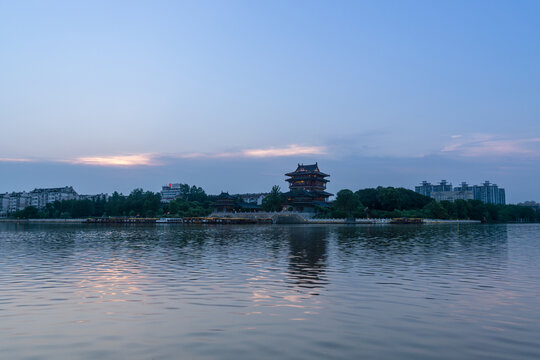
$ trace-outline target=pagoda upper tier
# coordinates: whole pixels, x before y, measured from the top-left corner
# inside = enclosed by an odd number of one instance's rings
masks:
[[[323,192],[326,188],[326,183],[330,180],[324,179],[330,175],[321,172],[318,167],[318,163],[310,165],[298,164],[297,169],[293,172],[288,173],[284,175],[290,177],[285,181],[289,182],[289,187],[291,191],[296,190],[303,190],[311,192]],[[325,198],[326,194],[322,197]]]
[[[317,163],[310,165],[298,164],[298,165],[297,169],[293,172],[291,172],[284,175],[291,177],[307,175],[315,175],[318,177],[322,177],[322,178],[330,176],[330,175],[321,172],[318,167],[318,163]]]

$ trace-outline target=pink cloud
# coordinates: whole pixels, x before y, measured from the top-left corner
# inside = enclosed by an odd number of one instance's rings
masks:
[[[102,156],[81,157],[71,160],[66,161],[73,164],[78,164],[100,166],[126,167],[137,166],[144,166],[159,165],[153,160],[153,156],[146,154],[138,154],[134,155],[124,155]]]
[[[303,155],[321,155],[326,154],[326,148],[322,146],[305,146],[293,144],[283,147],[278,147],[251,149],[247,149],[230,152],[200,153],[166,154],[152,154],[148,153],[119,155],[106,155],[86,156],[69,159],[43,159],[35,160],[19,158],[0,158],[0,162],[32,162],[36,161],[57,162],[62,162],[71,164],[97,166],[116,167],[155,166],[162,165],[167,158],[180,158],[184,159],[207,158],[262,158],[281,157]]]
[[[255,149],[244,150],[242,153],[245,157],[280,157],[285,156],[308,155],[321,155],[326,153],[326,149],[321,146],[308,146],[290,145],[283,148]]]
[[[238,151],[230,152],[204,153],[193,153],[181,154],[174,157],[187,158],[243,158],[258,158],[281,157],[303,155],[321,155],[326,154],[326,147],[322,146],[304,146],[294,144],[283,147],[276,147],[253,149],[247,149]]]

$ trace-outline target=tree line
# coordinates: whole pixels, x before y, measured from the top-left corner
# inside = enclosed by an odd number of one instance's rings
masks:
[[[433,199],[404,188],[380,187],[361,189],[355,192],[348,189],[340,190],[336,195],[336,199],[324,207],[317,207],[317,218],[393,218],[400,217],[446,219],[467,219],[491,222],[540,222],[540,212],[528,207],[513,205],[502,205],[486,204],[477,200],[457,200],[453,202],[445,201],[437,202]],[[127,216],[132,217],[192,217],[207,216],[212,212],[216,197],[209,195],[200,187],[182,184],[178,198],[167,203],[161,203],[161,194],[136,188],[128,196],[115,192],[108,199],[86,200],[65,200],[47,204],[42,210],[31,206],[9,215],[14,218],[71,218]],[[262,209],[266,211],[281,211],[285,205],[285,200],[279,186],[274,186],[268,195],[263,200]]]
[[[179,198],[168,203],[161,203],[161,194],[141,189],[135,189],[127,196],[115,191],[108,199],[84,200],[66,200],[49,203],[41,209],[31,206],[19,211],[9,214],[13,218],[75,218],[98,217],[163,217],[206,216],[212,212],[212,197],[207,195],[204,190],[200,187],[183,184]]]
[[[395,218],[399,217],[445,219],[463,219],[478,220],[488,222],[540,222],[540,211],[536,211],[532,208],[523,206],[486,204],[478,200],[455,200],[454,202],[446,201],[437,202],[433,199],[405,188],[383,187],[362,189],[355,192],[347,189],[338,192],[335,200],[328,208],[320,209],[318,217],[343,218],[347,217],[364,218]]]

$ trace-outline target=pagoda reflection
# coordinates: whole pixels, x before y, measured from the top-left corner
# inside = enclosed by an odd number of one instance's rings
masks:
[[[314,289],[321,288],[327,284],[326,272],[327,262],[327,229],[324,227],[302,227],[291,227],[289,234],[289,259],[288,274],[293,283],[302,288]]]

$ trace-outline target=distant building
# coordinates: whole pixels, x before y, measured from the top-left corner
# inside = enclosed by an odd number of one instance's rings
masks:
[[[243,194],[231,195],[227,192],[223,192],[215,198],[214,205],[214,212],[218,213],[239,212],[259,212],[263,210],[261,205],[264,198],[267,194],[259,193],[261,194]]]
[[[283,194],[286,200],[286,207],[292,207],[295,211],[304,212],[314,212],[317,205],[318,206],[328,207],[327,198],[333,195],[325,191],[328,180],[326,179],[329,175],[320,171],[317,163],[310,165],[298,164],[297,169],[293,172],[284,174],[289,177],[286,181],[289,182],[289,191]]]
[[[439,192],[452,191],[452,186],[451,182],[450,184],[445,180],[441,180],[441,181],[438,185],[434,185],[426,181],[423,181],[421,185],[415,187],[415,192],[416,192],[422,195],[430,197],[432,192]]]
[[[218,195],[215,201],[214,208],[214,212],[223,213],[232,212],[236,211],[237,205],[237,200],[234,196],[230,196],[228,192],[223,192],[219,195]]]
[[[185,190],[185,186],[184,184],[176,183],[170,183],[170,184],[163,186],[162,185],[161,196],[161,201],[165,203],[169,203],[170,201],[175,200],[181,197]]]
[[[9,199],[9,207],[8,212],[10,213],[25,209],[26,207],[31,205],[31,197],[29,193],[25,192],[19,192],[15,193],[11,193]]]
[[[94,202],[97,201],[105,201],[105,202],[109,200],[109,195],[105,193],[100,193],[102,194],[90,195],[78,195],[78,200],[89,200]]]
[[[474,200],[473,190],[467,190],[463,191],[459,190],[455,190],[453,191],[436,191],[432,192],[430,197],[434,199],[438,202],[443,201],[448,201],[453,202],[458,199],[463,200]]]
[[[468,185],[466,182],[462,182],[460,185],[460,186],[454,188],[455,191],[473,191],[473,186]]]
[[[479,200],[485,203],[496,204],[506,204],[505,197],[505,189],[499,188],[496,184],[492,184],[488,181],[486,181],[481,185],[477,185],[473,186],[474,199]]]
[[[466,182],[462,182],[459,187],[454,187],[452,191],[451,186],[449,186],[444,179],[438,187],[439,189],[443,189],[445,190],[432,191],[430,196],[438,202],[443,201],[448,201],[453,202],[456,200],[473,200],[474,198],[473,187],[469,186]]]
[[[486,181],[481,185],[470,186],[465,182],[463,182],[458,186],[452,189],[452,185],[443,180],[442,180],[439,185],[434,185],[424,180],[421,185],[415,187],[415,192],[432,198],[439,202],[445,200],[452,202],[459,199],[464,200],[479,200],[485,203],[496,204],[505,204],[506,202],[504,189],[500,188],[495,184]]]
[[[11,198],[9,193],[3,193],[5,194],[0,194],[0,216],[5,216],[11,211],[9,211],[11,203]]]
[[[415,192],[425,196],[431,196],[432,188],[433,190],[433,185],[430,183],[426,181],[422,181],[421,185],[419,186],[415,186]]]
[[[524,202],[516,204],[519,206],[528,207],[533,209],[537,211],[540,211],[540,203],[539,203],[535,201],[526,201]]]
[[[21,210],[31,205],[31,197],[29,193],[25,192],[14,192],[8,193],[0,194],[0,216],[6,216],[7,214]]]
[[[75,200],[86,200],[86,199],[94,201],[99,200],[108,200],[108,194],[86,195],[78,195],[76,191],[70,186],[65,187],[55,188],[37,188],[29,192],[16,192],[0,194],[0,216],[5,216],[11,213],[22,210],[29,206],[33,206],[39,209],[43,209],[49,204],[56,202],[54,201]]]
[[[265,197],[268,196],[268,193],[249,193],[245,194],[242,194],[232,195],[240,199],[245,203],[247,204],[251,204],[262,205],[262,202]]]
[[[72,186],[65,186],[67,187],[55,188],[49,188],[35,189],[29,192],[31,199],[30,205],[35,207],[39,209],[44,208],[47,204],[52,203],[56,201],[71,200],[78,200],[79,198],[78,194],[75,191]]]
[[[7,193],[3,194],[0,194],[0,216],[4,216],[7,214],[9,205],[9,194]]]

